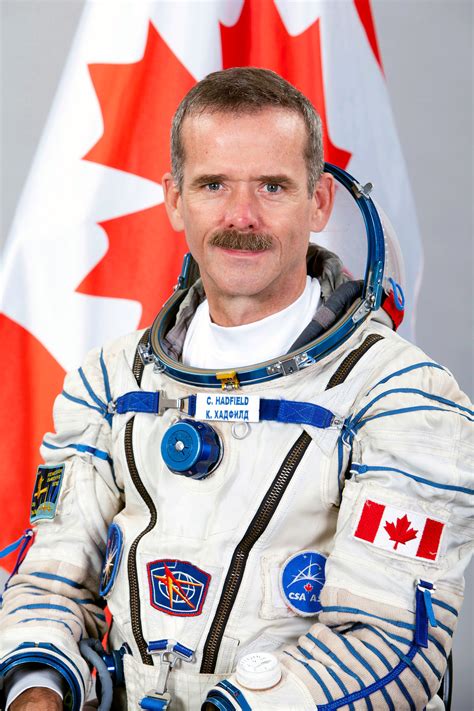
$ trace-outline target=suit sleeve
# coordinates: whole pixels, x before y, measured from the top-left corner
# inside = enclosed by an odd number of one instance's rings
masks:
[[[78,649],[79,640],[90,637],[101,638],[106,631],[106,620],[98,590],[109,523],[123,506],[121,487],[115,475],[111,453],[111,418],[108,404],[112,399],[109,374],[113,372],[114,358],[98,350],[88,355],[82,368],[66,376],[63,392],[56,398],[54,410],[55,433],[46,434],[41,448],[44,464],[38,468],[31,504],[31,522],[35,533],[34,541],[18,571],[9,581],[3,596],[3,605],[0,615],[0,644],[1,669],[3,676],[25,663],[41,664],[59,671],[66,681],[73,699],[72,708],[81,708],[90,688],[91,680],[89,670]]]
[[[284,666],[306,684],[320,711],[339,709],[423,709],[436,692],[445,670],[463,595],[463,574],[472,552],[473,530],[473,483],[472,408],[449,373],[434,363],[414,363],[387,375],[368,391],[346,423],[344,438],[346,447],[351,453],[350,474],[343,491],[334,548],[328,560],[326,582],[321,595],[323,608],[317,624],[282,656]]]

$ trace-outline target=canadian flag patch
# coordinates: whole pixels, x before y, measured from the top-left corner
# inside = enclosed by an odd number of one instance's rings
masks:
[[[422,513],[409,511],[368,499],[364,504],[353,535],[354,537],[365,541],[377,547],[408,557],[433,561],[437,560],[440,544],[445,522],[430,518]]]

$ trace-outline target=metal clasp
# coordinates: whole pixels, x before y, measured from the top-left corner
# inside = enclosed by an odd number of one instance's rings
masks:
[[[290,375],[315,363],[316,362],[306,351],[300,354],[297,354],[294,358],[278,361],[267,367],[267,373],[270,375]]]
[[[154,358],[151,349],[150,345],[142,343],[138,345],[137,350],[139,356],[141,360],[144,365],[150,364],[154,362]]]
[[[294,358],[283,361],[278,361],[267,367],[267,373],[270,375],[289,375],[299,370],[299,365]]]
[[[160,373],[164,371],[165,367],[153,352],[150,344],[138,344],[137,351],[140,359],[145,366],[148,365],[153,364],[153,372]]]
[[[352,190],[357,198],[363,197],[368,199],[373,188],[373,183],[369,182],[364,185],[360,185],[359,183],[355,182],[352,186]]]
[[[330,426],[338,429],[342,429],[343,426],[345,421],[343,417],[336,415],[334,415]]]
[[[165,651],[159,654],[160,660],[159,674],[155,692],[157,694],[163,694],[167,692],[168,679],[171,671],[178,661],[179,657],[171,651]]]
[[[185,409],[185,404],[189,397],[177,398],[168,398],[165,391],[161,389],[159,396],[158,415],[163,415],[165,411],[169,409],[175,409],[182,413]]]
[[[140,707],[149,709],[156,708],[156,711],[166,710],[171,700],[171,696],[167,690],[169,675],[179,660],[192,661],[194,658],[194,652],[190,656],[180,652],[176,647],[179,645],[173,640],[166,640],[166,648],[154,650],[151,642],[148,648],[149,653],[160,657],[160,663],[157,683],[155,688],[147,692],[144,699],[140,703]],[[146,699],[146,705],[142,704]],[[155,707],[153,701],[157,702]]]
[[[362,319],[374,308],[375,302],[375,294],[369,294],[368,296],[362,303],[355,312],[352,317],[352,322],[356,323]]]
[[[236,371],[222,371],[216,373],[216,379],[221,382],[221,386],[223,390],[233,390],[239,389],[240,385]]]

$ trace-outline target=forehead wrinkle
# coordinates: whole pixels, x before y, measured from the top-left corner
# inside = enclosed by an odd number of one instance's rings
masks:
[[[273,108],[269,109],[264,108],[252,114],[235,115],[219,112],[204,112],[184,117],[182,128],[183,169],[189,169],[188,161],[193,160],[193,173],[220,177],[227,180],[239,178],[234,168],[244,169],[244,180],[258,180],[264,177],[274,179],[278,176],[288,177],[285,165],[290,159],[290,173],[294,167],[290,157],[296,154],[304,166],[306,162],[305,155],[306,144],[305,126],[301,117],[285,110]],[[256,119],[267,116],[271,122],[271,130],[265,130],[264,134],[271,142],[271,147],[267,146],[268,165],[264,165],[259,154],[260,165],[254,163],[253,145],[260,147],[258,134],[253,133],[252,122]],[[214,162],[214,152],[221,158],[226,155],[231,164],[225,165]],[[275,146],[274,120],[278,115],[278,122],[276,137],[280,139]],[[216,123],[221,118],[227,120],[222,126]],[[293,142],[297,136],[297,145]]]

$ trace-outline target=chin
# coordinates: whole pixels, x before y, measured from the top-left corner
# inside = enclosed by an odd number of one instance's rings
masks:
[[[214,276],[214,281],[218,289],[222,292],[231,295],[251,296],[258,293],[267,286],[271,280],[262,280],[262,274],[256,270],[251,273],[247,270],[243,269],[228,269],[223,268],[219,273]]]

